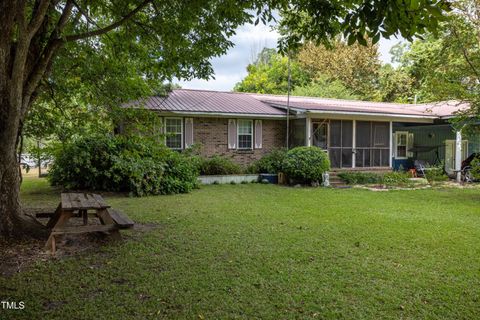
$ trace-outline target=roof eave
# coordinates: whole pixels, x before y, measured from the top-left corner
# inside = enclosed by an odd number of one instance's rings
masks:
[[[251,118],[274,119],[284,119],[286,116],[286,114],[282,115],[283,114],[251,113],[240,113],[218,112],[203,112],[181,111],[167,110],[151,109],[160,113],[169,114],[197,117],[219,117],[226,118],[230,117],[241,118]]]

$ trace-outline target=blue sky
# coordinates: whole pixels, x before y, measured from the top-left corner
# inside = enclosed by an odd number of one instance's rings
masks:
[[[211,60],[215,73],[215,79],[207,81],[196,79],[188,82],[182,81],[178,82],[183,88],[192,89],[205,89],[212,90],[231,91],[236,83],[246,76],[246,67],[253,59],[252,54],[258,53],[263,47],[267,47],[276,48],[277,40],[279,36],[276,31],[271,30],[271,27],[260,24],[256,26],[249,24],[243,26],[237,30],[237,34],[231,40],[236,44],[225,55]],[[385,39],[380,39],[380,58],[385,63],[389,63],[391,58],[389,52],[391,47],[401,40],[393,38],[389,40]]]

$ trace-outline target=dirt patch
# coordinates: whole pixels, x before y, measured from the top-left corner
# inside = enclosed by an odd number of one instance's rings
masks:
[[[9,277],[15,274],[26,270],[36,262],[61,259],[78,255],[87,252],[92,253],[99,252],[104,245],[121,245],[122,242],[114,242],[107,234],[101,233],[92,233],[88,234],[79,234],[65,235],[58,237],[56,254],[53,257],[49,251],[45,249],[45,244],[46,240],[37,240],[33,239],[18,241],[14,241],[0,240],[0,276],[5,277]],[[159,227],[159,225],[150,223],[151,224],[135,224],[134,228],[127,232],[121,231],[123,240],[126,241],[134,241],[142,237],[143,234]],[[45,224],[49,220],[46,218],[37,219]],[[81,223],[80,219],[72,219],[74,224]],[[35,209],[41,211],[43,210]]]

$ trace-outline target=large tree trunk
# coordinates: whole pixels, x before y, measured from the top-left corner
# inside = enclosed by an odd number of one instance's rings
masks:
[[[46,229],[33,218],[23,214],[21,207],[19,195],[20,185],[20,171],[16,153],[20,123],[20,116],[19,112],[15,112],[15,107],[11,105],[8,97],[7,88],[1,88],[0,93],[0,195],[0,235],[7,238],[42,237],[46,235]]]

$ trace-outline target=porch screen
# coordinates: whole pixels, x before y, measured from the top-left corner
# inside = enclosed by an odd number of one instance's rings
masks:
[[[389,122],[356,121],[356,150],[355,163],[356,167],[378,167],[389,166],[390,154],[389,149],[390,143]]]
[[[345,120],[331,120],[330,123],[329,155],[332,167],[337,168],[347,168],[352,167],[352,148],[353,122]]]

